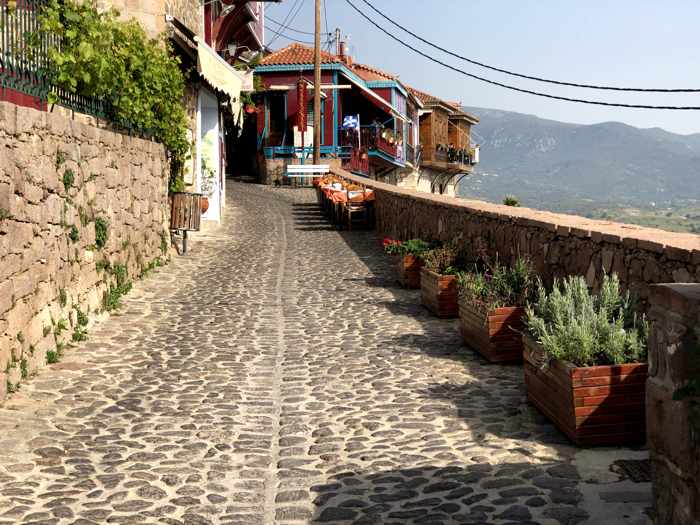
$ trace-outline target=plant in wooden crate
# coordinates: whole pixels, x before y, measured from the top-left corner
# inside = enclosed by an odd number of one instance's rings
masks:
[[[524,306],[535,297],[538,279],[529,260],[525,258],[519,258],[509,267],[501,264],[497,258],[493,260],[482,258],[473,271],[461,274],[458,281],[460,330],[465,341],[491,362],[507,362],[520,361],[522,357],[522,337]]]
[[[604,445],[631,443],[643,443],[645,439],[645,394],[648,324],[645,318],[636,314],[629,293],[622,293],[617,275],[605,276],[599,293],[591,294],[584,278],[577,276],[555,281],[552,291],[548,293],[540,286],[536,303],[526,309],[527,332],[524,338],[525,381],[530,401],[546,415],[576,444]]]
[[[445,318],[457,317],[458,313],[457,292],[457,284],[458,274],[465,265],[466,256],[459,248],[457,239],[446,244],[429,250],[422,255],[423,264],[420,275],[421,297],[423,305],[436,315]]]
[[[398,267],[398,279],[401,285],[406,288],[416,289],[420,288],[420,271],[422,264],[421,256],[431,248],[431,244],[420,239],[412,239],[405,241],[401,241],[388,238],[384,238],[383,244],[385,252],[389,254],[398,256],[397,269]]]
[[[202,194],[200,207],[203,215],[209,209],[209,199],[212,195],[214,191],[216,182],[216,174],[204,156],[201,158],[201,179],[200,190]]]

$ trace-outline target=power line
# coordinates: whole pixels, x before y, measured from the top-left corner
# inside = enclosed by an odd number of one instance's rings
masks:
[[[475,75],[453,66],[433,57],[409,44],[400,39],[378,24],[370,18],[349,0],[344,0],[364,18],[377,28],[388,36],[409,49],[429,60],[449,69],[466,76],[486,83],[519,92],[551,99],[601,106],[630,108],[637,109],[689,110],[700,110],[699,106],[661,106],[634,104],[616,103],[558,96],[530,90],[506,84]]]
[[[295,0],[295,1],[287,15],[283,21],[283,25],[280,26],[280,33],[284,32],[286,29],[294,20],[299,13],[304,4],[305,0]],[[281,34],[276,34],[267,45],[269,47]],[[294,10],[296,6],[296,11]]]
[[[287,26],[286,30],[305,35],[309,35],[312,36],[315,34],[312,32],[299,30],[294,28],[288,27]],[[266,15],[265,16],[266,20],[272,22],[278,26],[283,28],[283,25],[279,22],[273,19]]]
[[[634,88],[600,85],[586,84],[554,80],[550,79],[522,74],[486,64],[460,55],[442,47],[424,38],[412,31],[396,22],[369,2],[368,0],[361,0],[368,6],[378,14],[398,28],[424,43],[449,55],[472,64],[488,69],[516,77],[558,85],[592,89],[631,92],[649,92],[672,93],[693,93],[700,92],[700,89],[688,88]]]
[[[297,39],[280,32],[276,31],[273,29],[268,27],[267,29],[276,35],[276,37],[280,37],[280,36],[286,39],[296,42],[308,45],[313,45],[313,42],[306,41]],[[267,46],[269,47],[269,46],[274,40],[274,39],[269,42]]]

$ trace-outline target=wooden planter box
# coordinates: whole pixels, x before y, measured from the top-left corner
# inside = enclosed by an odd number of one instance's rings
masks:
[[[422,304],[435,315],[442,318],[453,318],[458,316],[458,310],[457,277],[454,275],[442,275],[422,267],[420,275],[420,283]]]
[[[465,343],[474,348],[484,357],[491,362],[497,363],[506,362],[518,362],[522,360],[523,354],[522,337],[521,333],[524,328],[523,320],[524,308],[508,307],[498,308],[488,312],[477,306],[466,298],[461,297],[458,302],[459,306],[460,330]]]
[[[645,420],[645,387],[649,365],[643,363],[586,367],[576,367],[569,362],[554,361],[542,369],[543,355],[537,343],[528,337],[524,337],[524,373],[528,399],[577,445],[609,445],[642,444],[646,441]]]
[[[399,282],[404,288],[415,289],[420,289],[420,273],[422,266],[422,261],[417,257],[413,255],[406,255],[404,256],[399,256],[397,265],[398,271],[398,278]]]

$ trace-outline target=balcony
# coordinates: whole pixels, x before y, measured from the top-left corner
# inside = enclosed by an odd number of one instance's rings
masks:
[[[438,145],[434,149],[425,151],[423,157],[421,164],[425,167],[441,171],[457,173],[462,172],[471,172],[474,166],[478,161],[478,153],[476,149],[460,149],[448,146]]]
[[[395,167],[405,167],[405,160],[403,146],[399,147],[396,142],[384,136],[382,128],[374,127],[361,128],[359,138],[356,131],[340,129],[340,147],[353,148],[353,151],[358,150],[365,153],[369,160],[374,161],[380,164],[389,165]]]

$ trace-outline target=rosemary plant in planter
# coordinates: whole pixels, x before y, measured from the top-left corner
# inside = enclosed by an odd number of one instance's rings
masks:
[[[569,277],[562,281],[556,280],[550,294],[540,287],[536,303],[526,309],[527,332],[524,338],[525,379],[529,400],[555,423],[577,445],[614,445],[628,443],[642,443],[646,440],[645,425],[645,393],[648,322],[635,313],[628,293],[622,293],[617,275],[604,277],[600,293],[592,295],[583,277]]]
[[[398,256],[397,269],[398,267],[398,280],[401,285],[406,288],[416,289],[420,288],[420,271],[422,264],[421,256],[432,247],[429,243],[420,239],[414,239],[402,241],[386,238],[383,242],[385,252],[389,254]]]
[[[497,259],[493,261],[484,260],[470,273],[463,273],[458,280],[460,329],[465,342],[476,350],[491,362],[512,362],[521,360],[523,351],[521,332],[524,328],[523,319],[526,304],[534,298],[538,280],[528,259],[518,258],[511,267],[503,266]]]
[[[457,317],[458,313],[457,292],[457,280],[460,269],[464,264],[464,256],[459,250],[455,242],[451,242],[439,247],[433,248],[422,255],[423,264],[420,275],[421,299],[424,306],[438,317],[445,318]]]

